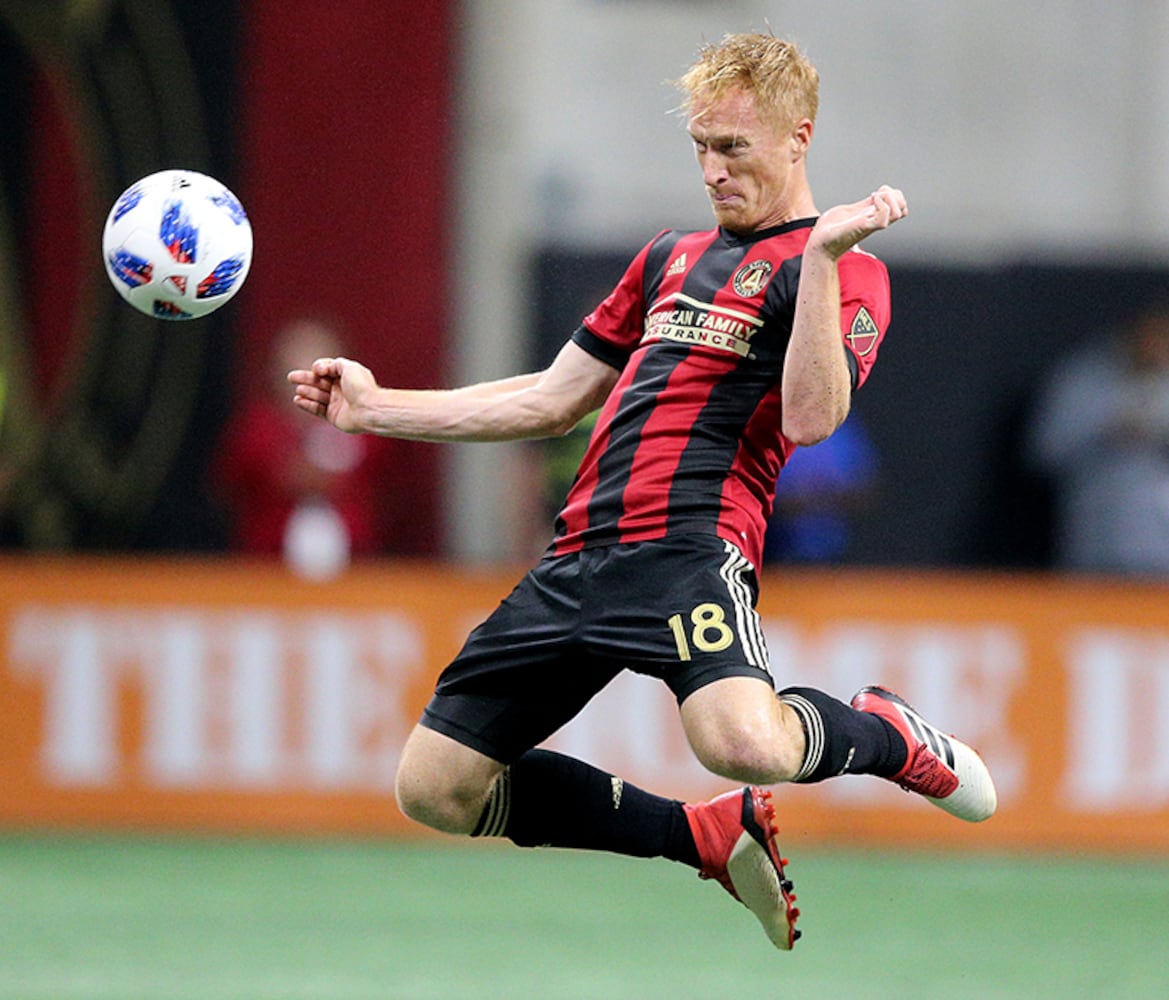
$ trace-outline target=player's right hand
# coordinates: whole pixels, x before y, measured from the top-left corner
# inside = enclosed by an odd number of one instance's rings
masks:
[[[363,365],[349,359],[339,358],[320,358],[314,361],[309,369],[300,369],[289,372],[286,379],[295,386],[293,401],[296,406],[310,414],[327,420],[339,429],[348,433],[357,433],[365,430],[358,416],[360,401],[378,388],[371,371]]]

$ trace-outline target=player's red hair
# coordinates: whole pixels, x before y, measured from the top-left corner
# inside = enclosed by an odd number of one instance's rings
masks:
[[[805,118],[814,122],[818,109],[819,76],[817,70],[795,43],[764,34],[727,34],[720,42],[706,44],[699,51],[697,60],[676,83],[685,95],[682,110],[691,115],[703,104],[718,100],[730,89],[740,88],[754,95],[760,114],[771,117],[780,127],[788,128]]]

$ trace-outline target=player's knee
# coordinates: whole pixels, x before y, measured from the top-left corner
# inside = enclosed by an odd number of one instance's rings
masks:
[[[472,832],[482,812],[487,796],[486,791],[479,785],[431,773],[427,775],[415,773],[407,765],[398,771],[395,789],[398,806],[403,814],[416,822],[442,832],[457,834],[468,834]]]
[[[701,764],[714,774],[739,782],[768,785],[787,781],[796,773],[782,754],[777,754],[773,748],[757,744],[747,740],[723,740],[695,747],[695,752]]]
[[[711,772],[732,780],[755,784],[774,784],[791,780],[802,766],[804,736],[798,720],[792,721],[783,710],[770,684],[761,684],[757,678],[732,676],[718,680],[696,691],[681,704],[681,718],[690,743],[699,761]]]
[[[449,738],[420,725],[415,727],[402,751],[395,784],[397,802],[404,815],[422,824],[443,832],[466,835],[474,830],[482,813],[495,780],[503,765]]]
[[[798,771],[801,764],[798,748],[792,746],[782,729],[768,724],[751,725],[741,719],[733,723],[714,726],[691,734],[691,745],[698,759],[707,770],[731,780],[754,784],[775,784],[790,780]]]

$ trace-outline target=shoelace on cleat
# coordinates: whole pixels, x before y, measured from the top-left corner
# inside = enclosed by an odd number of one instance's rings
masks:
[[[954,792],[959,784],[959,780],[924,743],[919,743],[913,751],[913,757],[908,771],[897,780],[897,784],[906,790],[934,798],[944,798]]]

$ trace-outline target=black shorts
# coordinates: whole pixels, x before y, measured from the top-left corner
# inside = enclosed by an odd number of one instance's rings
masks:
[[[754,568],[734,545],[712,535],[686,535],[662,540],[616,545],[546,558],[530,571],[489,618],[472,632],[460,653],[442,673],[421,723],[505,764],[543,741],[576,715],[588,701],[625,668],[665,680],[680,703],[694,691],[724,676],[755,676],[771,683],[766,649],[755,605],[759,588]]]

